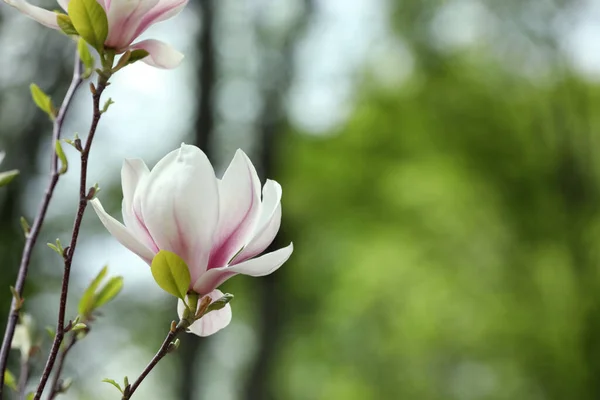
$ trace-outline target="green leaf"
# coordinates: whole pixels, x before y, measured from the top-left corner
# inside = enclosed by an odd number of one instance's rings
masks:
[[[184,261],[176,254],[165,250],[160,250],[152,261],[151,268],[152,275],[159,286],[167,292],[181,299],[185,299],[186,294],[191,282],[191,277],[188,267]]]
[[[61,166],[59,172],[61,175],[67,172],[68,168],[68,161],[65,154],[61,144],[59,140],[56,140],[55,148],[56,152],[57,155],[61,163]]]
[[[9,370],[5,370],[4,379],[6,386],[7,386],[13,390],[17,391],[17,384],[16,380],[14,376]]]
[[[47,243],[48,248],[49,247],[57,253],[62,257],[63,256],[63,252],[55,245],[51,243]]]
[[[95,296],[95,308],[98,308],[107,303],[117,296],[122,289],[123,285],[123,277],[112,277],[108,282]]]
[[[15,177],[19,175],[19,171],[17,170],[12,170],[8,171],[2,172],[0,174],[0,187],[5,186],[11,182]]]
[[[31,392],[27,394],[26,400],[32,400],[36,397],[35,396],[34,392]]]
[[[119,384],[115,381],[111,379],[106,379],[108,378],[102,380],[102,382],[104,382],[108,383],[112,385],[116,388],[122,393],[123,393],[123,390]]]
[[[33,82],[30,86],[31,95],[36,105],[43,111],[48,114],[51,119],[54,119],[56,115],[54,106],[52,104],[51,98],[37,85]]]
[[[79,303],[78,307],[78,311],[81,316],[85,316],[89,314],[95,307],[95,297],[96,291],[102,281],[106,275],[108,271],[108,267],[106,265],[98,274],[90,284],[82,296]]]
[[[77,323],[70,329],[73,331],[83,330],[87,328],[87,325],[83,323]]]
[[[78,33],[73,24],[69,16],[65,14],[59,13],[57,13],[57,23],[64,34],[69,35],[78,35]]]
[[[20,220],[21,226],[26,237],[28,236],[31,230],[31,228],[28,222],[25,217],[21,216]]]
[[[94,58],[90,52],[88,46],[86,42],[83,38],[79,38],[77,47],[79,56],[84,66],[85,70],[83,74],[84,79],[88,78],[94,70],[95,62]]]
[[[212,302],[207,308],[204,314],[205,315],[210,312],[213,311],[219,310],[223,308],[232,300],[234,296],[232,294],[226,293],[220,298]]]
[[[102,6],[95,0],[71,0],[68,5],[68,13],[73,25],[80,36],[100,53],[103,53],[104,45],[108,35],[108,23],[107,16]]]

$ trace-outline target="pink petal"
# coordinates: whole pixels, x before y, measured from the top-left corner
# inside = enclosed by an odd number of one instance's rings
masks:
[[[263,252],[273,241],[279,230],[281,222],[281,206],[280,202],[282,193],[280,185],[276,182],[268,179],[263,188],[263,200],[261,206],[261,213],[255,229],[249,241],[244,248],[235,258],[232,262],[232,264],[238,263],[249,259]]]
[[[132,50],[139,49],[143,49],[149,52],[149,55],[141,60],[151,66],[163,69],[171,69],[175,68],[180,64],[184,57],[184,55],[166,43],[153,39],[149,39],[134,44],[129,48]]]
[[[219,184],[220,213],[217,230],[214,237],[213,246],[208,265],[208,269],[226,266],[231,258],[245,245],[253,229],[260,212],[260,181],[254,167],[249,159],[243,151],[238,150]]]
[[[200,275],[193,285],[193,290],[198,293],[202,295],[210,292],[214,290],[218,287],[224,282],[233,276],[238,274],[237,273],[229,270],[228,267],[217,268],[211,269]]]
[[[120,51],[126,49],[137,37],[136,32],[143,18],[154,6],[158,4],[158,0],[112,0],[108,9],[107,14],[109,25],[109,34],[105,44]]]
[[[7,4],[16,8],[22,13],[31,18],[35,20],[41,24],[45,26],[53,29],[60,30],[57,21],[57,14],[53,12],[44,9],[33,5],[24,0],[4,0]]]
[[[141,215],[143,221],[155,243],[160,249],[174,252],[184,259],[188,265],[194,281],[206,268],[219,213],[219,200],[216,180],[212,166],[204,153],[195,146],[182,145],[180,149],[173,151],[160,160],[136,191],[134,201],[134,211],[140,201]]]
[[[193,286],[194,291],[201,294],[208,293],[216,288],[234,275],[241,274],[257,277],[267,275],[275,271],[289,259],[293,251],[293,244],[290,244],[289,246],[253,259],[234,265],[227,267],[217,268],[209,270],[200,276]]]
[[[139,256],[148,263],[150,263],[154,255],[154,253],[148,249],[145,245],[138,240],[132,232],[107,213],[106,212],[97,197],[90,202],[102,223],[111,234],[124,246]]]
[[[135,33],[135,37],[137,37],[147,30],[151,25],[171,18],[180,13],[187,4],[189,0],[159,0],[158,4],[143,17]]]
[[[226,327],[230,322],[232,318],[231,306],[228,303],[223,309],[211,312],[204,316],[199,320],[193,323],[189,328],[190,332],[202,337],[210,336],[211,335]],[[222,297],[223,293],[217,289],[209,293],[209,295],[213,301]],[[182,300],[179,300],[177,309],[179,317],[182,319],[185,306]]]

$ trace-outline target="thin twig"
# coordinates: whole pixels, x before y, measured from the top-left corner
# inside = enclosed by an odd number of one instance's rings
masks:
[[[181,320],[175,329],[171,329],[162,344],[160,348],[153,358],[133,384],[128,387],[124,388],[124,392],[122,400],[129,400],[131,397],[146,377],[154,368],[169,352],[169,347],[175,338],[190,325]]]
[[[82,76],[82,66],[77,53],[76,55],[75,66],[71,83],[61,105],[53,125],[53,133],[52,137],[50,179],[31,230],[27,235],[25,245],[23,250],[16,282],[14,287],[17,294],[22,297],[23,290],[27,275],[32,252],[44,221],[49,204],[60,176],[58,165],[58,158],[55,149],[55,144],[60,138],[64,120],[73,98],[76,91],[83,81]],[[4,378],[4,373],[7,367],[8,356],[19,314],[19,306],[15,298],[13,298],[0,353],[0,400],[3,398]]]
[[[65,330],[65,318],[70,275],[72,263],[85,210],[89,201],[87,183],[87,168],[90,150],[97,128],[100,119],[103,112],[100,103],[101,96],[108,83],[108,76],[100,74],[98,78],[98,82],[96,87],[91,86],[93,97],[93,117],[86,142],[84,147],[81,151],[81,164],[79,198],[79,204],[74,223],[72,235],[69,247],[65,248],[64,259],[64,269],[60,299],[58,319],[55,337],[35,395],[34,400],[39,400],[42,394],[50,375],[56,361],[59,350],[64,338]]]
[[[77,332],[71,332],[70,340],[59,355],[56,362],[56,371],[51,383],[51,392],[47,400],[52,400],[56,398],[60,394],[62,389],[62,383],[60,379],[64,365],[65,360],[69,352],[74,346],[78,342],[77,336]]]

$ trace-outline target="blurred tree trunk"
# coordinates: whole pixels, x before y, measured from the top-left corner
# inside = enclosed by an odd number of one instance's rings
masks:
[[[201,27],[197,42],[200,63],[197,72],[197,82],[199,95],[195,126],[194,143],[203,150],[211,161],[214,162],[213,150],[214,119],[215,120],[213,99],[216,80],[216,58],[214,44],[214,34],[215,4],[214,0],[200,0],[198,4],[200,9]],[[185,400],[197,400],[196,386],[199,373],[196,361],[207,346],[207,340],[202,340],[184,340],[181,345],[181,349],[178,353],[180,358],[181,368],[181,381],[178,399]]]
[[[313,0],[303,0],[304,12],[288,29],[283,37],[274,37],[267,32],[259,32],[258,36],[262,39],[266,57],[262,60],[262,69],[261,86],[263,90],[263,109],[258,123],[261,147],[261,155],[259,168],[262,178],[276,178],[279,160],[277,156],[283,130],[286,126],[285,98],[294,76],[294,56],[297,45],[313,12]],[[287,319],[285,294],[287,290],[282,279],[285,273],[285,267],[277,272],[254,281],[258,287],[258,309],[259,317],[258,335],[259,339],[257,353],[244,388],[244,397],[249,400],[264,400],[278,398],[272,390],[272,372],[276,353]],[[271,251],[289,245],[290,239],[286,234],[284,221],[278,235],[267,251]],[[267,55],[279,53],[280,57],[271,60]]]

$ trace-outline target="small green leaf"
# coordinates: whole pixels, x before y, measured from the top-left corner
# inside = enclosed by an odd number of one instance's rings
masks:
[[[58,248],[57,247],[57,246],[51,243],[47,243],[47,246],[53,250],[61,256],[62,256],[62,254]]]
[[[111,379],[106,379],[108,378],[102,380],[102,382],[104,382],[108,383],[112,385],[116,388],[123,394],[123,390],[119,384],[115,381]]]
[[[191,282],[191,277],[188,267],[184,261],[176,254],[165,250],[161,250],[156,255],[152,261],[151,268],[152,275],[159,286],[167,292],[181,299],[185,299],[186,294]]]
[[[101,113],[104,113],[108,111],[109,106],[115,103],[112,99],[113,98],[108,98],[108,99],[105,103],[102,110],[101,109]]]
[[[83,294],[78,306],[78,311],[80,315],[85,316],[89,314],[95,307],[95,297],[96,291],[102,281],[106,275],[109,267],[105,266],[94,279],[90,284]]]
[[[59,27],[62,31],[64,33],[67,35],[78,35],[78,33],[73,24],[69,16],[65,14],[59,13],[57,13],[57,23]]]
[[[28,222],[25,218],[26,217],[21,216],[20,220],[21,226],[26,237],[28,236],[31,230],[31,228]]]
[[[33,82],[30,86],[31,95],[33,100],[38,107],[43,111],[49,115],[52,120],[55,118],[56,114],[55,108],[52,104],[51,98],[37,85]]]
[[[107,303],[117,296],[122,289],[123,285],[123,277],[112,277],[107,283],[95,296],[95,308],[98,308]]]
[[[6,385],[7,386],[13,390],[17,391],[17,384],[16,380],[14,376],[9,370],[5,370],[4,380]]]
[[[76,331],[83,330],[87,328],[87,325],[83,323],[76,323],[71,329],[71,331]]]
[[[88,45],[83,38],[79,38],[77,47],[79,56],[84,66],[85,70],[82,76],[85,79],[89,77],[92,73],[94,69],[95,63],[94,57],[92,55],[89,50]]]
[[[108,21],[107,16],[102,6],[95,0],[71,0],[68,5],[68,13],[74,27],[82,38],[100,53],[103,53],[104,45],[108,35]]]
[[[56,140],[55,148],[56,152],[57,155],[61,163],[61,166],[59,172],[61,175],[67,172],[68,168],[68,161],[65,154],[61,144],[59,140]]]
[[[214,311],[219,310],[223,308],[232,300],[234,296],[232,294],[226,293],[220,298],[212,302],[207,308],[204,314],[204,315],[212,311]]]
[[[35,396],[34,392],[31,392],[27,394],[26,400],[34,400]]]
[[[19,171],[17,170],[11,170],[9,171],[1,172],[0,175],[0,187],[8,185],[15,177],[19,175]]]

